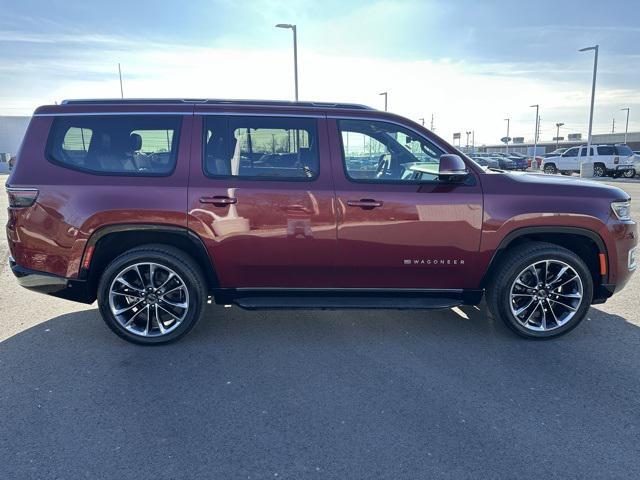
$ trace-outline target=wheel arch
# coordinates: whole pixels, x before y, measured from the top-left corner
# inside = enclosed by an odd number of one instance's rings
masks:
[[[502,259],[507,252],[509,248],[531,241],[537,241],[555,244],[570,249],[575,253],[585,262],[592,274],[594,282],[594,303],[599,300],[608,298],[609,294],[599,287],[608,283],[609,259],[605,243],[601,236],[594,231],[585,228],[564,226],[534,226],[530,227],[522,227],[509,232],[502,240],[494,252],[488,267],[481,281],[481,288],[486,288],[488,283],[494,274]]]
[[[90,291],[95,293],[100,276],[108,264],[119,255],[132,248],[147,244],[163,244],[175,247],[189,255],[200,267],[206,279],[208,290],[211,291],[219,287],[218,277],[212,261],[206,248],[198,235],[185,227],[151,224],[117,224],[102,227],[96,230],[88,240],[83,253],[79,275],[79,279],[86,280]]]

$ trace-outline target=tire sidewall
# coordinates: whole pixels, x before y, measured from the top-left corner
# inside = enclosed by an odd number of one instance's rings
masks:
[[[505,278],[504,283],[497,291],[496,307],[499,315],[509,327],[524,337],[538,339],[545,339],[557,337],[575,328],[585,317],[590,307],[593,296],[593,279],[587,265],[569,252],[559,251],[552,248],[548,248],[531,254],[512,264]],[[563,326],[547,332],[538,332],[527,329],[517,321],[510,308],[510,289],[517,276],[529,265],[544,260],[559,260],[569,265],[579,274],[583,288],[583,299],[573,318]]]
[[[177,340],[188,333],[198,320],[204,307],[206,299],[198,272],[195,272],[179,258],[161,251],[150,250],[126,253],[116,259],[105,269],[98,286],[97,298],[99,307],[102,317],[109,328],[122,338],[131,342],[143,345],[157,345],[169,343]],[[180,325],[173,331],[165,335],[157,337],[144,337],[131,333],[121,326],[111,311],[109,304],[109,290],[112,283],[118,274],[127,267],[136,263],[144,263],[153,262],[168,267],[180,276],[184,282],[189,294],[189,309],[186,316]]]

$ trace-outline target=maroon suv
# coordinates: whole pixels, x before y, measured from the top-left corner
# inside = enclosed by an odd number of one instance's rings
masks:
[[[585,181],[484,169],[433,133],[405,118],[357,105],[296,102],[193,100],[80,100],[36,109],[7,185],[10,206],[7,230],[13,271],[23,287],[90,304],[97,299],[104,320],[115,333],[130,341],[150,345],[172,341],[186,334],[203,315],[207,300],[249,308],[444,308],[480,302],[484,292],[490,310],[516,332],[530,338],[549,338],[571,331],[585,316],[591,304],[600,303],[624,287],[636,265],[637,228],[630,216],[630,197],[621,189]]]

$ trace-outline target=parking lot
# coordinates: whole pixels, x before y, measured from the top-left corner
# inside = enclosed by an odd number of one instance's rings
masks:
[[[594,306],[581,326],[565,337],[546,342],[522,341],[488,315],[484,306],[438,311],[278,311],[252,312],[211,305],[208,317],[178,344],[148,349],[124,342],[110,332],[99,317],[96,305],[86,306],[36,294],[18,286],[7,266],[8,250],[4,234],[0,236],[0,477],[5,479],[42,478],[338,478],[640,478],[640,276],[636,274],[625,290],[603,305]],[[639,200],[640,180],[609,180]],[[0,195],[0,223],[6,223],[6,195]],[[640,218],[640,201],[633,202],[634,218]]]

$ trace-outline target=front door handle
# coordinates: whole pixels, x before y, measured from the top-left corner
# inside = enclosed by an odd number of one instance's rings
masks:
[[[361,199],[359,200],[348,200],[347,203],[348,206],[359,207],[363,209],[368,210],[379,207],[382,207],[383,203],[382,201],[378,201],[371,199]]]
[[[204,196],[199,199],[200,203],[207,204],[212,204],[216,206],[220,206],[221,207],[237,203],[237,198],[233,197],[223,196]]]

